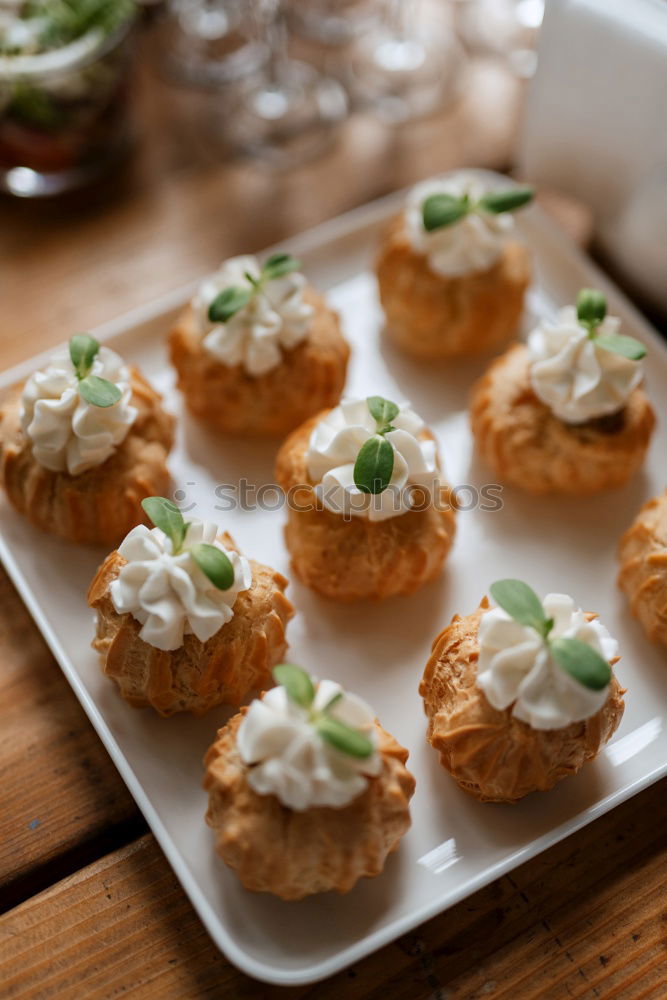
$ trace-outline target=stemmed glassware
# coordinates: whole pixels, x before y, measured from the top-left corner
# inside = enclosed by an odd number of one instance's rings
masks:
[[[231,83],[220,91],[214,135],[225,147],[255,156],[279,167],[288,167],[318,154],[325,148],[348,113],[348,94],[355,107],[367,108],[386,121],[397,123],[442,110],[459,96],[465,60],[463,49],[451,28],[450,5],[441,0],[170,0],[172,20],[176,17],[185,43],[181,53],[173,46],[170,59],[192,81],[217,85]],[[329,47],[328,66],[336,64],[335,77],[293,56],[288,46],[288,22],[297,32]]]
[[[427,3],[422,0],[381,0],[382,17],[377,27],[361,34],[353,43],[347,67],[347,79],[351,92],[358,103],[370,106],[387,121],[399,122],[428,114],[445,107],[459,96],[465,58],[461,47],[443,15],[442,4]]]
[[[226,124],[227,136],[236,148],[263,158],[278,166],[287,166],[318,154],[331,138],[334,126],[341,122],[347,114],[347,97],[344,89],[338,81],[321,73],[310,64],[294,59],[288,54],[285,0],[252,0],[257,33],[268,53],[268,58],[259,71],[243,82],[236,99],[227,111]]]
[[[258,69],[266,57],[266,51],[259,41],[250,37],[248,17],[243,0],[169,0],[165,18],[161,23],[160,44],[163,65],[168,74],[182,81],[201,86],[220,86],[240,78]]]
[[[287,11],[290,25],[298,35],[326,46],[343,46],[352,41],[355,36],[377,23],[379,16],[379,6],[376,0],[288,0]]]

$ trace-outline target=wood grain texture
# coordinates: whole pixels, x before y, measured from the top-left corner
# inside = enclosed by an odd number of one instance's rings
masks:
[[[360,963],[322,983],[303,988],[281,989],[259,984],[233,969],[214,948],[150,835],[103,858],[0,918],[0,979],[6,999],[28,997],[99,1000],[124,994],[151,1000],[215,997],[224,1000],[340,1000],[463,1000],[559,1000],[563,997],[612,1000],[662,1000],[667,971],[667,856],[664,833],[667,822],[667,782],[660,783],[557,846]]]
[[[0,779],[1,797],[0,820],[0,901],[5,908],[15,899],[19,884],[40,885],[37,869],[70,852],[74,854],[66,864],[77,868],[77,852],[81,863],[91,859],[85,844],[123,825],[140,823],[136,806],[7,576],[0,567]]]
[[[215,950],[151,836],[134,839],[144,828],[132,800],[6,576],[0,571],[0,898],[5,907],[26,899],[0,918],[0,995],[4,998],[109,998],[123,995],[160,1000],[207,997],[248,1000],[431,1000],[558,1000],[564,997],[611,1000],[663,1000],[667,992],[667,893],[666,782],[654,787],[557,847],[351,969],[322,984],[299,990],[279,990],[255,983],[232,968]],[[502,169],[511,163],[522,86],[495,62],[474,63],[461,102],[445,114],[395,130],[357,113],[343,128],[336,146],[321,159],[281,175],[233,159],[209,139],[211,114],[225,113],[220,100],[160,83],[144,57],[138,94],[138,118],[143,142],[126,172],[96,191],[49,205],[0,200],[0,369],[192,280],[229,254],[256,250],[398,187],[452,166],[479,165]],[[584,244],[590,235],[590,215],[580,207],[549,193],[541,195],[573,237]]]

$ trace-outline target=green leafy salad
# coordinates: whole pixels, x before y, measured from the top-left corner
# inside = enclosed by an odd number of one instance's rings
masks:
[[[110,35],[136,13],[135,0],[23,0],[0,0],[0,56],[36,55],[66,46],[93,32],[103,36]]]

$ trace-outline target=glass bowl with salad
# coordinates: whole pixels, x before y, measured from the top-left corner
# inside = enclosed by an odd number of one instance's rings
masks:
[[[43,197],[71,190],[99,177],[126,152],[130,145],[129,85],[133,46],[132,31],[138,11],[134,0],[0,0],[0,190],[22,197]]]

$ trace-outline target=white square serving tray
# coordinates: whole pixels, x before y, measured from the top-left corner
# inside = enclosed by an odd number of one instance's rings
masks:
[[[205,826],[206,797],[201,787],[203,754],[230,712],[216,709],[202,718],[158,718],[152,711],[130,709],[102,673],[90,645],[94,624],[84,596],[105,551],[70,547],[32,528],[0,499],[0,557],[214,941],[231,961],[253,977],[276,984],[303,984],[322,978],[359,959],[575,831],[667,773],[667,681],[665,653],[648,643],[615,584],[617,540],[644,500],[664,489],[667,446],[667,347],[616,288],[533,206],[518,215],[519,226],[534,255],[535,280],[528,298],[525,326],[574,298],[580,286],[599,286],[627,332],[648,344],[647,387],[661,418],[644,471],[622,490],[587,499],[535,499],[505,487],[500,510],[467,509],[458,513],[458,535],[441,579],[411,597],[375,605],[339,606],[318,597],[293,580],[288,593],[298,611],[288,630],[289,658],[321,677],[334,677],[369,700],[385,727],[410,749],[409,766],[417,778],[410,831],[380,877],[362,882],[347,896],[327,894],[294,904],[245,891],[214,853],[211,831]],[[621,644],[620,681],[628,690],[622,727],[598,760],[548,793],[531,795],[516,806],[481,804],[460,791],[425,741],[425,720],[417,690],[433,639],[454,614],[472,612],[493,580],[508,576],[523,578],[539,592],[566,591],[584,608],[597,611]],[[420,364],[404,357],[385,342],[372,269],[373,256],[383,225],[402,203],[400,193],[354,212],[280,245],[300,257],[308,280],[329,294],[354,350],[346,392],[409,400],[437,434],[449,481],[478,489],[495,480],[475,456],[466,411],[468,392],[485,363]],[[178,442],[169,462],[182,508],[217,521],[233,535],[245,553],[290,574],[280,510],[229,510],[224,487],[244,480],[257,487],[272,485],[276,442],[216,438],[185,415],[167,358],[165,339],[174,316],[193,291],[189,288],[93,331],[152,379],[178,417]],[[40,356],[0,376],[0,395],[46,359]],[[263,507],[276,507],[276,491],[263,490]]]

